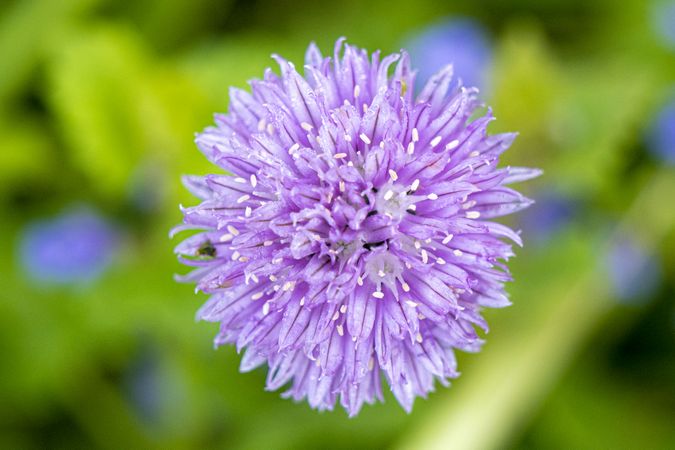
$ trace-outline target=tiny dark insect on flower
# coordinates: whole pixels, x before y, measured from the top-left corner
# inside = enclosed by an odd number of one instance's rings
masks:
[[[216,125],[197,135],[196,144],[223,174],[184,177],[185,185],[203,201],[197,206],[183,209],[185,223],[175,228],[201,230],[175,248],[181,261],[197,268],[181,280],[197,282],[197,288],[211,296],[196,317],[221,324],[215,345],[234,344],[243,353],[241,371],[268,364],[267,390],[289,386],[284,396],[299,400],[306,398],[314,409],[333,409],[337,399],[352,416],[364,405],[382,398],[381,384],[384,379],[402,406],[409,411],[416,396],[426,396],[437,380],[444,385],[457,374],[454,350],[477,351],[482,342],[473,327],[488,328],[479,311],[483,307],[502,307],[510,304],[502,286],[511,279],[504,263],[513,253],[507,239],[520,245],[520,236],[508,227],[488,220],[523,209],[532,202],[505,185],[536,177],[541,171],[524,168],[497,168],[499,155],[509,147],[516,134],[486,135],[492,114],[469,120],[479,104],[476,90],[453,83],[450,65],[431,78],[415,98],[413,91],[414,75],[405,52],[384,57],[345,44],[338,40],[333,58],[324,58],[313,43],[308,49],[303,77],[291,63],[275,55],[282,74],[267,70],[262,80],[251,80],[252,93],[231,88],[229,113],[216,116]]]

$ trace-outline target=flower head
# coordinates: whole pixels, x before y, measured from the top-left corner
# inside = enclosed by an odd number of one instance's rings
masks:
[[[410,53],[412,62],[418,71],[420,80],[425,81],[445,65],[451,63],[455,69],[455,76],[461,79],[465,84],[483,89],[488,88],[489,76],[489,68],[492,58],[492,48],[488,33],[480,23],[469,18],[459,18],[440,22],[423,30],[409,39],[405,46]]]
[[[195,141],[204,154],[228,175],[189,176],[183,181],[203,203],[184,209],[184,228],[199,228],[203,231],[183,241],[176,250],[183,262],[198,268],[183,279],[197,282],[198,289],[212,296],[197,314],[199,319],[221,323],[215,344],[233,344],[245,352],[240,366],[243,372],[268,363],[267,389],[274,390],[289,384],[285,395],[296,400],[306,399],[313,408],[332,409],[337,399],[352,416],[366,403],[381,399],[382,375],[405,410],[411,409],[415,397],[432,392],[436,378],[443,384],[458,374],[453,350],[477,351],[482,343],[473,326],[488,329],[479,308],[509,305],[502,285],[510,278],[503,261],[513,254],[505,238],[520,244],[520,237],[508,227],[488,220],[529,206],[530,201],[505,185],[539,175],[539,171],[521,168],[497,168],[498,157],[513,141],[515,134],[485,135],[492,114],[469,121],[477,107],[476,90],[453,84],[450,66],[433,76],[415,99],[412,90],[414,75],[405,52],[384,57],[342,43],[337,41],[334,58],[325,58],[313,44],[307,52],[303,77],[291,63],[275,55],[282,75],[267,70],[263,79],[251,81],[252,93],[232,88],[229,114],[216,116],[216,125],[199,134]]]
[[[119,237],[115,227],[96,212],[87,208],[80,208],[67,211],[54,219],[34,222],[26,228],[20,242],[20,256],[22,265],[30,278],[40,282],[62,284],[73,284],[90,282],[99,276],[110,265]]]

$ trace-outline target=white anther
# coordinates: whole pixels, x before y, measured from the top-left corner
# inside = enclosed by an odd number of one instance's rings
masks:
[[[292,154],[301,147],[300,146],[298,143],[294,143],[288,150],[289,155],[290,154]]]
[[[334,159],[341,159],[346,157],[348,155],[345,153],[337,153],[334,155]]]
[[[312,125],[306,122],[303,122],[300,124],[301,128],[302,128],[307,131],[311,131],[313,127]]]
[[[411,307],[414,308],[418,306],[418,303],[415,302],[411,300],[406,300],[406,304]]]
[[[453,254],[458,257],[460,257],[464,254],[463,253],[461,250],[457,249],[454,249],[456,250],[453,250]]]
[[[454,235],[453,234],[449,234],[442,240],[442,244],[445,245],[446,245],[453,239]]]
[[[343,336],[344,334],[344,330],[342,325],[337,325],[336,328],[336,330],[340,336]]]
[[[252,273],[251,275],[250,273],[250,277],[256,284],[259,283],[259,279],[256,275]]]
[[[469,155],[470,157],[474,157],[479,156],[480,152],[476,151],[472,151]]]
[[[240,233],[238,229],[231,225],[229,225],[226,227],[229,232],[230,233],[234,236],[238,236]]]
[[[251,174],[250,177],[250,183],[253,188],[255,188],[257,185],[257,179],[255,174]]]
[[[245,209],[245,217],[250,217],[252,213],[252,208],[249,206],[248,205]]]
[[[421,245],[420,241],[416,240],[415,239],[414,246],[417,250],[421,249]]]
[[[446,264],[446,262],[442,257],[441,259],[440,257],[436,259],[437,264],[442,265]]]
[[[277,278],[276,276],[272,274],[272,275],[269,276],[269,280],[272,282],[274,282],[278,279]]]
[[[412,204],[408,206],[407,209],[411,211],[416,211],[416,205],[414,204]]]
[[[416,142],[419,141],[419,134],[417,128],[413,128],[412,131],[412,142]]]
[[[263,246],[269,246],[273,245],[274,242],[270,240],[268,240],[263,242]]]
[[[262,291],[260,292],[258,292],[252,295],[251,298],[253,300],[257,300],[261,298],[265,294]]]
[[[358,98],[360,94],[360,87],[358,84],[354,86],[353,92],[354,98]]]
[[[343,304],[340,308],[340,312],[343,314],[345,314],[347,310],[347,305]]]
[[[368,145],[371,144],[371,140],[365,133],[361,133],[359,136],[362,141],[366,144]]]
[[[283,291],[287,291],[292,290],[295,286],[295,282],[291,281],[287,281],[283,286]]]
[[[431,193],[427,195],[427,199],[432,200],[436,200],[438,199],[438,195],[434,193]]]
[[[388,174],[389,172],[390,177],[393,181],[397,181],[398,177],[398,174],[393,169],[389,169]]]
[[[386,274],[383,270],[379,270],[378,273],[379,276],[383,278],[387,275]]]
[[[445,147],[446,150],[451,150],[455,148],[459,145],[459,141],[455,139],[455,140],[450,141]]]
[[[234,181],[238,183],[246,183],[246,180],[245,179],[240,177],[236,177],[235,179],[234,177]]]
[[[339,180],[339,188],[340,192],[345,192],[346,189],[345,182],[341,180],[340,182]]]
[[[437,146],[440,142],[442,140],[442,136],[437,136],[430,141],[430,146],[433,148]]]
[[[357,279],[357,283],[359,286],[363,286],[363,280],[361,276],[358,276]]]
[[[401,285],[402,288],[404,292],[408,292],[410,291],[410,287],[407,282],[403,282]]]
[[[428,254],[426,250],[424,249],[422,249],[421,252],[422,262],[425,264],[429,263],[428,262]]]
[[[244,195],[243,195],[237,199],[237,203],[239,204],[249,200],[250,199],[250,195],[246,194]]]
[[[419,332],[416,336],[416,340],[418,343],[422,343],[423,342],[423,338],[421,334]]]
[[[231,258],[234,262],[234,260],[238,260],[241,255],[240,254],[238,251],[234,251],[231,256]]]
[[[345,141],[350,142],[352,141],[352,139],[350,135],[346,134],[344,136]]]
[[[268,314],[270,309],[270,305],[269,302],[265,302],[262,308],[262,311],[263,315],[267,315]]]
[[[414,153],[415,146],[414,141],[410,141],[407,147],[407,152],[410,156],[411,155]]]
[[[466,217],[466,218],[473,219],[478,219],[480,216],[480,212],[478,211],[470,211],[465,213]]]
[[[376,291],[372,293],[372,296],[376,298],[380,299],[384,298],[384,293],[380,291]]]
[[[411,185],[410,190],[410,191],[414,192],[415,191],[419,188],[420,184],[420,180],[419,179],[415,179]]]
[[[389,200],[393,197],[394,193],[392,190],[389,190],[384,194],[383,198],[388,201]]]
[[[219,242],[225,242],[230,241],[233,237],[233,235],[229,233],[222,235],[219,240],[221,241]]]

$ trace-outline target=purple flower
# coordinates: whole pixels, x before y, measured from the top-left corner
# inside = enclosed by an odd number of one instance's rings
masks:
[[[675,1],[671,0],[653,0],[651,4],[651,19],[653,28],[656,34],[664,45],[675,51]]]
[[[661,160],[671,165],[675,164],[675,100],[671,100],[670,103],[666,104],[658,114],[647,138],[648,142],[648,147],[651,152]]]
[[[117,232],[109,222],[94,211],[87,208],[81,208],[67,211],[54,219],[34,222],[26,228],[20,241],[20,252],[21,264],[29,277],[40,282],[65,284],[90,282],[99,276],[110,264],[118,239]]]
[[[492,49],[487,33],[481,24],[471,19],[465,18],[448,20],[429,27],[411,38],[405,46],[410,52],[412,62],[418,70],[419,79],[425,81],[445,65],[452,64],[455,68],[455,75],[467,85],[487,88],[489,74],[488,69],[492,59]]]
[[[578,206],[574,200],[566,195],[551,189],[547,189],[537,195],[538,202],[523,214],[521,221],[524,230],[533,242],[540,245],[546,244],[556,234],[572,222]]]
[[[281,68],[281,77],[267,69],[263,80],[251,80],[252,94],[231,88],[229,114],[216,116],[216,125],[197,135],[196,144],[213,163],[234,175],[187,176],[184,183],[203,203],[183,210],[185,224],[174,229],[202,229],[175,248],[182,262],[197,268],[182,279],[197,282],[198,289],[211,295],[196,317],[221,324],[214,344],[235,344],[238,350],[246,349],[240,366],[243,372],[268,363],[267,389],[273,390],[290,385],[284,396],[299,400],[306,398],[314,409],[332,409],[337,399],[351,415],[356,415],[363,403],[381,399],[381,374],[405,409],[410,411],[415,397],[432,392],[436,378],[443,384],[458,375],[454,350],[477,351],[482,343],[473,326],[487,330],[480,307],[502,307],[509,304],[502,285],[511,278],[503,261],[514,255],[505,238],[520,244],[520,237],[506,226],[488,220],[525,208],[531,202],[505,185],[537,176],[540,171],[522,168],[497,168],[499,155],[510,146],[515,134],[485,135],[492,114],[468,121],[477,106],[476,90],[453,83],[451,66],[432,77],[417,98],[412,97],[413,75],[406,52],[382,57],[348,45],[338,40],[333,58],[324,58],[314,44],[308,48],[303,78],[291,63],[274,55]]]
[[[661,269],[654,256],[648,252],[635,241],[629,238],[622,238],[612,245],[606,257],[606,261],[610,283],[613,293],[617,300],[623,303],[633,303],[643,300],[653,294],[659,286],[661,279]]]

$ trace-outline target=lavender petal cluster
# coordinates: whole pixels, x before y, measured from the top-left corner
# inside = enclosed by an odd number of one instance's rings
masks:
[[[198,319],[220,323],[215,345],[232,344],[242,353],[241,371],[268,364],[267,390],[287,389],[283,395],[321,410],[332,409],[338,401],[352,417],[364,404],[382,400],[382,384],[386,383],[402,406],[409,411],[416,397],[432,392],[436,380],[444,385],[458,376],[455,350],[477,352],[483,343],[475,328],[488,330],[480,309],[510,305],[503,284],[511,279],[505,261],[513,254],[510,242],[521,245],[521,237],[509,227],[490,220],[523,209],[532,202],[507,185],[535,177],[540,170],[512,167],[498,168],[498,157],[513,143],[515,133],[488,135],[485,130],[493,118],[491,112],[472,118],[480,104],[475,90],[455,83],[451,66],[432,76],[416,97],[413,92],[414,74],[405,51],[383,57],[349,45],[339,39],[332,58],[323,56],[313,43],[308,49],[302,75],[291,62],[275,55],[281,74],[268,69],[263,78],[250,81],[251,92],[231,88],[229,113],[215,116],[215,125],[198,134],[195,142],[221,174],[184,177],[184,184],[202,203],[183,209],[184,223],[175,228],[200,230],[177,246],[180,261],[195,268],[180,280],[193,282],[211,297],[197,314]]]

